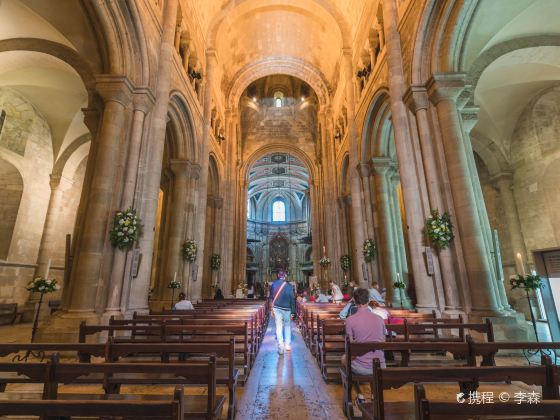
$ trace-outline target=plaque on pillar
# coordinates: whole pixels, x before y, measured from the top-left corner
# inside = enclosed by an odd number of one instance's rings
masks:
[[[429,247],[425,247],[425,250],[424,255],[425,253],[426,268],[427,274],[430,276],[434,275],[434,270],[433,253],[432,249]]]
[[[196,264],[192,266],[191,275],[193,283],[194,282],[198,281],[197,280],[198,268],[198,264],[197,266]]]
[[[369,279],[367,265],[364,263],[362,263],[362,270],[363,278],[365,283],[369,284]]]
[[[499,282],[504,283],[504,276],[503,269],[501,261],[501,255],[499,235],[497,229],[493,229],[492,234],[493,243],[494,249],[494,253],[493,253],[496,272],[497,277]]]
[[[135,250],[134,250],[132,254],[131,273],[132,278],[136,278],[138,275],[138,273],[142,256],[141,251],[137,249]]]

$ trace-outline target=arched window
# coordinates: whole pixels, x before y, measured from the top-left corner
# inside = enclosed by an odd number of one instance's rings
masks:
[[[248,199],[247,204],[247,219],[250,219],[251,217],[251,199]]]
[[[285,203],[278,199],[277,200],[273,202],[272,209],[272,221],[275,222],[282,222],[286,221],[286,214]]]
[[[283,106],[283,102],[284,96],[283,92],[279,91],[278,91],[274,93],[274,103],[275,107],[281,107]]]
[[[280,98],[276,98],[275,102],[275,106],[278,107],[282,107],[282,99]]]

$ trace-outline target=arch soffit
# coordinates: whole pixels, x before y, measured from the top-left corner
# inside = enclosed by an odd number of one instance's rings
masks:
[[[180,159],[188,159],[194,162],[198,161],[198,152],[195,139],[195,129],[192,120],[190,110],[184,97],[179,91],[173,91],[170,96],[169,107],[168,112],[171,132],[174,138],[176,154],[173,157]]]
[[[362,132],[361,151],[361,156],[362,162],[367,162],[372,156],[388,156],[387,136],[383,134],[383,123],[387,120],[391,114],[389,101],[390,99],[388,88],[382,86],[374,95],[367,112]]]
[[[88,153],[91,140],[91,134],[87,133],[77,138],[67,147],[64,150],[54,164],[52,172],[53,175],[63,175],[70,179],[74,177],[74,172],[79,164]]]
[[[243,166],[242,170],[244,183],[248,186],[249,184],[249,173],[255,162],[267,154],[276,153],[288,153],[298,158],[307,169],[309,176],[309,185],[311,186],[315,177],[315,172],[316,168],[309,156],[304,152],[298,148],[287,144],[279,143],[273,143],[262,147],[255,151],[248,157]]]
[[[87,90],[93,90],[95,85],[95,78],[87,62],[73,49],[65,45],[53,41],[35,38],[14,38],[8,39],[0,40],[0,52],[17,51],[24,51],[37,52],[47,54],[57,58],[66,63],[74,69],[82,79]]]
[[[248,65],[241,69],[233,78],[227,91],[226,98],[228,98],[231,108],[234,109],[238,106],[240,98],[247,87],[254,81],[264,77],[276,74],[282,74],[292,76],[302,80],[310,85],[315,92],[319,101],[321,108],[329,104],[329,89],[328,84],[323,74],[314,66],[301,59],[290,57],[270,57],[268,58]]]
[[[313,0],[314,3],[320,6],[332,19],[337,26],[339,30],[342,41],[343,48],[350,47],[351,45],[351,32],[350,27],[345,18],[336,6],[331,0]],[[228,16],[231,16],[235,9],[244,6],[249,5],[252,0],[229,0],[227,4],[223,6],[221,10],[212,20],[209,26],[208,37],[210,48],[215,48],[217,36],[220,28]],[[269,1],[267,5],[263,5],[261,0],[257,3],[261,6],[267,6],[278,4],[276,0]]]

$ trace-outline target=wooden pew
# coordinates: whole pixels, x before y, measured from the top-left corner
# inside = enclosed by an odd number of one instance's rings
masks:
[[[225,369],[217,368],[216,381],[217,384],[227,386],[228,390],[228,400],[229,404],[228,413],[228,418],[233,419],[237,408],[236,395],[236,390],[239,376],[239,372],[235,367],[235,341],[232,337],[228,343],[213,343],[209,342],[201,343],[116,343],[110,338],[106,356],[106,362],[116,362],[131,358],[150,359],[154,360],[154,357],[160,360],[164,363],[169,363],[171,355],[177,355],[178,361],[185,360],[186,355],[197,357],[215,355],[217,359],[221,359],[225,361],[227,365]]]
[[[4,356],[13,355],[12,361],[21,361],[28,358],[29,352],[33,352],[35,356],[30,357],[43,360],[53,353],[75,353],[79,361],[87,363],[91,362],[92,357],[99,357],[104,358],[107,352],[108,343],[101,344],[77,343],[10,343],[6,344],[0,344],[0,356]]]
[[[474,417],[479,418],[479,416],[509,416],[504,418],[523,418],[521,416],[532,419],[536,416],[547,416],[556,420],[560,419],[560,401],[547,400],[534,404],[511,402],[496,402],[492,404],[460,404],[456,402],[440,401],[427,400],[423,385],[417,383],[414,388],[416,420],[455,419],[470,419]]]
[[[51,400],[17,400],[0,401],[0,415],[21,416],[39,416],[40,420],[52,418],[68,418],[73,416],[90,417],[97,417],[101,418],[118,415],[129,419],[136,418],[150,418],[180,420],[185,419],[184,406],[184,393],[182,387],[177,387],[174,392],[173,398],[166,401],[116,401],[108,400],[104,401],[80,400],[69,401]]]
[[[466,338],[471,348],[471,352],[477,356],[481,356],[482,358],[481,366],[495,366],[495,355],[501,350],[552,350],[556,351],[560,350],[560,342],[493,342],[489,343],[475,342],[468,334]]]
[[[559,399],[559,387],[558,368],[552,364],[551,359],[547,356],[543,356],[541,366],[511,366],[489,367],[456,367],[452,368],[428,367],[402,368],[381,368],[378,360],[374,361],[371,383],[373,383],[372,391],[374,398],[371,403],[358,403],[362,416],[367,419],[374,420],[384,419],[386,408],[390,412],[395,404],[385,404],[382,392],[386,389],[396,389],[408,383],[418,383],[422,382],[441,383],[458,382],[459,390],[466,395],[477,390],[481,382],[495,383],[499,382],[508,383],[515,381],[542,387],[542,399]]]
[[[352,342],[346,337],[345,345],[346,365],[340,368],[341,381],[343,385],[343,407],[348,417],[353,417],[352,392],[352,386],[354,382],[363,383],[370,383],[373,389],[372,375],[357,375],[351,371],[351,362],[354,358],[365,354],[371,351],[380,350],[385,352],[392,351],[401,353],[401,358],[400,367],[407,367],[412,349],[434,352],[447,352],[451,353],[458,359],[464,360],[467,366],[476,366],[476,359],[470,352],[470,344],[466,342],[457,343],[453,342],[378,342],[358,343]]]

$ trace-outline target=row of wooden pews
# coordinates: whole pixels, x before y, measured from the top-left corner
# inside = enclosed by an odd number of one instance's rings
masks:
[[[560,343],[512,342],[476,343],[468,336],[465,343],[427,343],[422,350],[433,350],[446,349],[462,357],[467,362],[462,366],[434,366],[397,367],[389,366],[382,368],[377,360],[370,375],[356,375],[351,371],[350,364],[355,357],[377,350],[390,351],[407,347],[407,351],[414,351],[415,342],[355,343],[346,340],[347,365],[340,369],[344,390],[344,413],[350,418],[354,417],[351,383],[369,383],[373,395],[372,402],[357,402],[363,418],[375,420],[399,418],[415,413],[417,419],[464,419],[487,415],[509,415],[516,418],[533,418],[537,415],[542,416],[551,416],[557,420],[560,415],[560,367],[554,364],[548,355],[541,355],[541,366],[495,366],[495,355],[501,350],[523,350],[530,349],[560,351]],[[493,398],[492,403],[483,404],[477,391],[482,384],[511,384],[512,382],[539,387],[538,402],[513,403],[514,394],[507,394],[512,401],[500,401],[498,393]],[[388,403],[384,399],[384,391],[390,389],[398,389],[407,384],[415,384],[415,406],[401,402]],[[427,399],[424,387],[425,383],[434,384],[457,384],[456,394],[450,395],[451,401],[431,401]],[[458,401],[461,393],[465,401]]]
[[[32,415],[44,408],[59,416],[80,415],[84,412],[102,416],[111,413],[129,418],[149,416],[153,408],[157,418],[192,418],[219,419],[227,400],[229,418],[233,420],[236,410],[236,388],[247,379],[263,338],[268,318],[268,305],[263,301],[224,300],[216,302],[206,301],[196,305],[194,311],[164,311],[144,315],[136,313],[132,320],[111,319],[108,325],[80,325],[79,343],[30,343],[0,344],[0,355],[8,360],[0,365],[0,415]],[[101,392],[89,394],[58,391],[60,385],[97,385]],[[43,392],[14,392],[12,385],[43,384]],[[139,386],[155,386],[169,394],[159,395],[138,393],[130,390]],[[205,395],[184,395],[184,389],[192,386],[206,388]],[[227,399],[216,394],[217,387],[227,388]],[[60,361],[59,353],[76,361],[70,363]],[[164,390],[176,387],[174,394]]]

